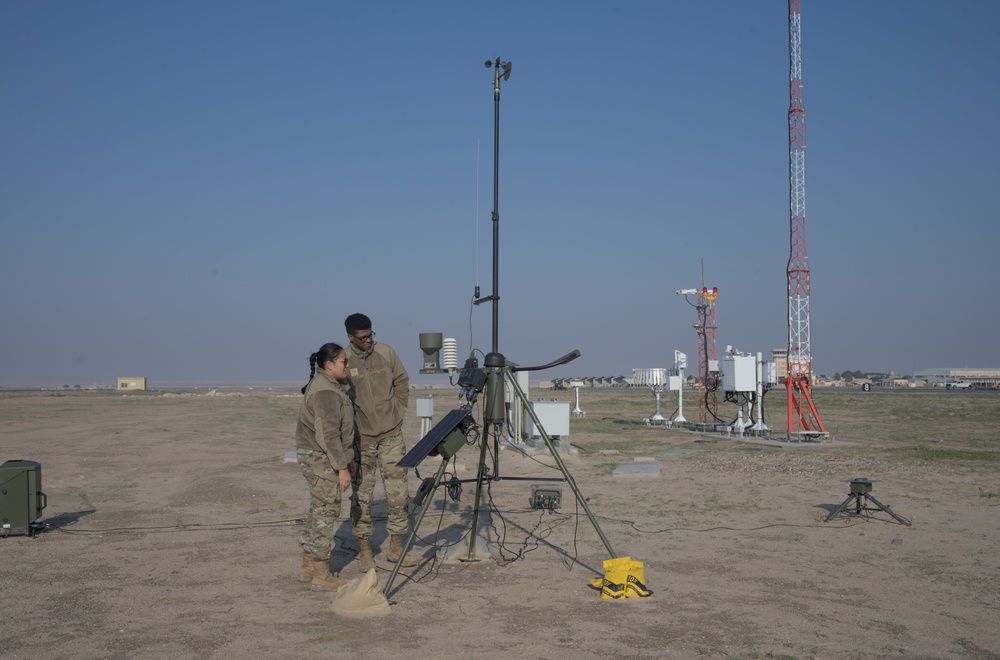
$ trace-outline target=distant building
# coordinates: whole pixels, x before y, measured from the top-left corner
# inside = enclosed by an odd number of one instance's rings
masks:
[[[597,377],[590,376],[586,377],[562,378],[556,378],[549,381],[539,381],[537,387],[548,387],[558,390],[577,387],[571,383],[575,381],[582,381],[582,387],[589,388],[624,388],[630,386],[630,379],[623,376],[611,376]]]
[[[117,377],[117,390],[147,390],[147,381],[146,377]]]
[[[924,380],[928,385],[942,387],[954,382],[968,383],[974,388],[995,388],[1000,386],[1000,369],[978,368],[934,368],[914,372],[914,379]]]
[[[771,356],[774,367],[774,382],[779,383],[784,383],[787,378],[789,370],[788,352],[787,348],[774,348],[771,352]],[[810,382],[815,384],[817,379],[815,373],[810,371]]]
[[[772,361],[774,364],[777,382],[784,382],[784,381],[788,374],[788,363],[787,348],[774,348],[772,351]]]

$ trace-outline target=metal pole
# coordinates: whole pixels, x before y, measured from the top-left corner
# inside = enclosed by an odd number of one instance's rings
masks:
[[[494,152],[493,205],[492,218],[493,226],[492,313],[492,353],[498,353],[498,307],[499,295],[498,291],[499,269],[499,215],[498,210],[499,132],[500,82],[502,63],[498,56],[494,66],[494,103],[495,107],[494,130]]]

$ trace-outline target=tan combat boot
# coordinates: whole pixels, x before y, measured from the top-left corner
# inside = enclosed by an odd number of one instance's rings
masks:
[[[369,537],[358,537],[360,549],[357,558],[358,564],[358,568],[361,573],[366,573],[373,568],[375,568],[375,563]]]
[[[386,559],[395,564],[402,553],[402,544],[403,534],[391,534],[390,547],[386,554]],[[409,553],[402,560],[401,566],[411,567],[416,565],[420,562]]]
[[[314,572],[313,567],[315,561],[311,554],[307,551],[303,551],[302,562],[302,566],[298,577],[298,581],[304,583],[310,583],[312,580]]]
[[[313,576],[310,585],[310,590],[315,591],[325,590],[326,591],[335,590],[344,585],[348,584],[348,580],[340,579],[336,573],[331,573],[329,569],[329,558],[321,560],[313,560]]]

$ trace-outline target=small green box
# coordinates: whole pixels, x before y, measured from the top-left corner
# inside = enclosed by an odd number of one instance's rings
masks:
[[[560,485],[553,485],[533,484],[531,487],[531,494],[530,505],[532,509],[553,509],[560,508],[561,504],[561,495],[562,491]]]
[[[33,535],[38,528],[35,522],[47,504],[47,499],[41,488],[41,466],[38,462],[23,460],[10,460],[0,465],[0,536],[17,535]]]

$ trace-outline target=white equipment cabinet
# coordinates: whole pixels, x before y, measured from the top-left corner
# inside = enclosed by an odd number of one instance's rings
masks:
[[[561,401],[531,401],[530,404],[539,421],[550,438],[562,438],[569,435],[570,415],[570,403]],[[542,437],[540,432],[529,415],[525,415],[528,437]]]

